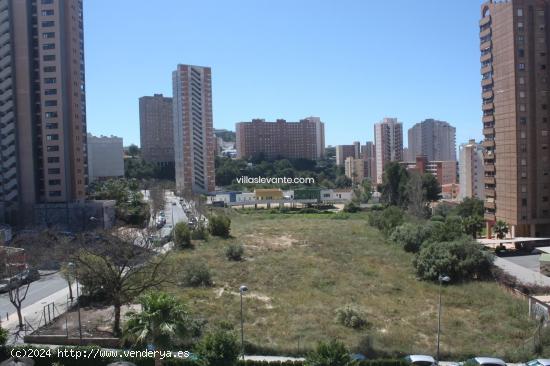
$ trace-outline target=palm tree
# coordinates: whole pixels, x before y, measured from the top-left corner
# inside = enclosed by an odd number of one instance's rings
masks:
[[[504,239],[507,234],[508,234],[509,230],[508,224],[502,220],[498,220],[495,224],[493,229],[498,239]]]
[[[142,308],[141,312],[128,312],[129,317],[124,330],[124,338],[132,342],[136,345],[153,345],[156,351],[167,351],[179,341],[190,335],[194,322],[190,317],[184,305],[178,302],[174,297],[162,292],[154,292],[142,296],[140,301]],[[155,351],[155,366],[163,365],[159,354]]]

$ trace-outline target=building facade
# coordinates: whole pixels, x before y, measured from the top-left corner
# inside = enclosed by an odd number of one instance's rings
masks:
[[[360,184],[366,179],[370,178],[371,173],[369,170],[370,167],[369,162],[363,159],[357,159],[352,157],[348,157],[345,161],[345,173],[346,177],[350,178],[353,184]]]
[[[173,123],[176,185],[176,189],[183,194],[206,193],[215,191],[215,180],[214,163],[215,155],[212,106],[211,69],[207,67],[184,65],[179,64],[173,74]]]
[[[456,161],[429,161],[426,156],[417,156],[414,162],[404,162],[400,163],[409,171],[416,171],[421,174],[429,173],[433,175],[441,186],[458,183],[458,167]]]
[[[445,161],[456,160],[456,128],[445,122],[432,119],[428,119],[416,124],[408,130],[408,158],[412,161],[418,156],[427,156],[428,160],[433,161]]]
[[[361,158],[361,147],[359,142],[355,142],[351,145],[336,145],[336,166],[343,166],[347,158],[350,157],[357,159]]]
[[[321,159],[324,155],[325,144],[324,127],[324,123],[317,117],[309,117],[297,122],[288,122],[283,119],[279,119],[275,122],[267,122],[263,119],[255,119],[250,122],[240,122],[236,124],[236,149],[238,158],[246,158],[263,155],[267,159],[271,160],[279,158],[307,159],[314,160]]]
[[[483,200],[485,199],[484,172],[484,163],[483,158],[484,154],[484,150],[482,145],[474,140],[471,140],[467,143],[461,144],[459,147],[459,166],[460,188],[459,199],[470,198],[477,198]]]
[[[124,159],[123,138],[112,136],[109,137],[103,136],[96,137],[89,133],[88,134],[87,138],[88,150],[88,171],[89,181],[91,182],[95,180],[104,180],[112,178],[117,178],[124,177]]]
[[[375,138],[376,164],[376,183],[381,185],[385,165],[389,162],[394,161],[401,162],[403,159],[403,134],[402,123],[398,122],[397,118],[384,118],[383,122],[376,123],[374,129]]]
[[[140,137],[141,156],[145,161],[161,165],[173,165],[175,160],[174,153],[174,137],[173,106],[171,97],[165,97],[161,94],[155,94],[152,96],[146,96],[139,98]]]
[[[495,220],[502,220],[510,224],[512,236],[550,236],[550,123],[549,118],[550,94],[549,71],[550,61],[548,52],[550,0],[512,0],[506,2],[488,1],[481,5],[480,29],[482,113],[485,155],[485,215],[489,236]]]
[[[2,42],[0,53],[0,126],[2,130],[0,137],[0,206],[4,207],[10,221],[31,217],[28,213],[37,204],[72,202],[83,201],[86,197],[87,176],[86,123],[82,0],[49,1],[35,1],[0,0],[0,35]]]

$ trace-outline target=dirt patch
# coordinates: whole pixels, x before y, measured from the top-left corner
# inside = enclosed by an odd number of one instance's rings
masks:
[[[295,239],[288,235],[274,236],[265,235],[261,234],[249,234],[244,236],[244,246],[246,249],[257,250],[269,250],[276,251],[285,250],[290,248],[295,245],[303,245],[306,243]]]

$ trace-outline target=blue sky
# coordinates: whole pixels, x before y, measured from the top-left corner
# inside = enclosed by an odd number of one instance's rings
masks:
[[[457,143],[481,138],[480,79],[478,24],[481,0],[398,0],[384,1],[362,0],[110,0],[84,0],[84,13],[88,129],[91,133],[123,136],[125,145],[139,142],[139,122],[138,97],[158,93],[171,96],[171,73],[178,63],[212,66],[214,127],[234,130],[235,123],[256,118],[296,120],[312,115],[321,117],[325,124],[327,145],[343,144],[373,139],[373,124],[386,116],[399,118],[406,128],[426,118],[444,119],[457,127]]]

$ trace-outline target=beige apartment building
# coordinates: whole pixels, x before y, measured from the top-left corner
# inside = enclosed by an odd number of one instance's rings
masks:
[[[172,74],[173,84],[173,122],[176,188],[180,192],[184,194],[198,194],[211,192],[215,190],[215,173],[214,169],[215,151],[212,108],[212,100],[211,67],[206,67],[180,64]]]
[[[482,105],[485,157],[485,217],[489,231],[496,220],[502,220],[511,225],[511,233],[516,236],[550,236],[550,173],[549,76],[550,65],[548,51],[549,26],[548,22],[550,9],[548,0],[512,0],[508,1],[487,1],[481,7],[480,33]]]
[[[482,145],[474,140],[471,140],[467,143],[461,144],[459,148],[459,166],[460,188],[459,198],[477,198],[483,200],[485,199],[484,166],[484,149]]]
[[[416,124],[408,130],[408,146],[407,150],[408,158],[412,161],[416,156],[423,155],[427,156],[428,160],[433,161],[447,161],[456,160],[456,128],[452,126],[447,122],[431,119],[427,119]]]
[[[360,184],[366,179],[370,179],[371,177],[370,165],[369,162],[363,159],[357,159],[352,157],[348,157],[345,161],[345,173],[346,177],[350,178],[353,184]]]
[[[401,162],[403,159],[403,132],[402,123],[398,122],[397,118],[385,118],[380,122],[375,124],[375,144],[376,166],[376,184],[382,184],[384,168],[388,162],[394,161]]]
[[[336,166],[343,166],[347,158],[350,157],[357,159],[361,158],[361,147],[360,142],[356,141],[351,145],[337,145],[335,150],[336,154]]]
[[[161,165],[169,165],[174,164],[174,137],[173,106],[171,97],[165,97],[161,94],[155,94],[152,96],[144,96],[139,99],[140,137],[141,156],[145,161]]]
[[[288,122],[283,119],[279,119],[274,122],[266,122],[265,119],[254,119],[249,122],[240,122],[236,124],[236,146],[238,158],[245,158],[262,155],[267,159],[287,158],[296,159],[300,158],[314,160],[321,159],[324,155],[325,146],[324,123],[317,117],[309,117],[296,122]]]
[[[2,131],[0,138],[0,206],[8,218],[14,219],[19,208],[20,217],[28,218],[35,204],[77,202],[85,199],[87,180],[86,125],[82,0],[55,1],[51,0],[32,1],[0,0],[0,37],[2,41],[0,53],[0,123]]]

